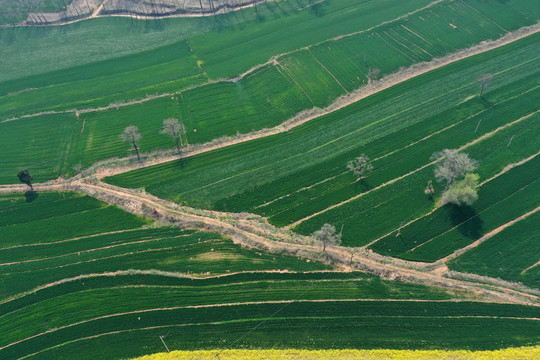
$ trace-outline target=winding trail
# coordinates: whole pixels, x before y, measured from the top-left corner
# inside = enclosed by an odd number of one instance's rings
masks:
[[[288,254],[317,261],[331,262],[343,270],[363,270],[388,279],[435,286],[449,290],[470,291],[483,301],[532,305],[540,306],[540,297],[528,291],[497,283],[476,283],[447,277],[448,271],[437,264],[420,263],[383,256],[362,248],[328,247],[326,253],[321,252],[321,246],[308,237],[297,234],[287,229],[276,228],[267,223],[266,219],[252,214],[232,214],[215,211],[194,209],[164,200],[146,193],[110,185],[91,178],[85,178],[54,185],[35,185],[36,191],[52,190],[79,191],[120,207],[131,213],[148,216],[157,220],[164,219],[183,227],[216,231],[232,238],[234,242],[243,246],[265,251]],[[3,192],[21,192],[27,190],[19,185],[8,188],[4,187]]]

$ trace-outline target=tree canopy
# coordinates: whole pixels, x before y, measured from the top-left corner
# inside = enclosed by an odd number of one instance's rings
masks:
[[[27,185],[33,190],[33,186],[32,183],[33,177],[30,175],[29,170],[25,169],[21,169],[17,174],[17,176],[21,182]]]
[[[312,237],[319,241],[323,243],[323,251],[326,251],[326,246],[330,244],[333,245],[340,245],[342,240],[342,233],[336,233],[336,228],[327,223],[322,226],[320,230],[315,231],[312,235]]]
[[[478,166],[477,161],[469,158],[468,154],[461,153],[454,149],[446,149],[432,155],[432,159],[440,160],[439,161],[433,173],[438,182],[445,183],[445,189],[442,196],[442,203],[453,203],[457,205],[471,205],[478,197],[476,189],[478,185],[479,175],[472,173]]]
[[[367,172],[371,171],[373,168],[372,164],[370,163],[370,159],[367,155],[363,154],[359,156],[352,160],[347,163],[347,169],[352,172],[357,176],[359,180],[362,179],[363,175]]]

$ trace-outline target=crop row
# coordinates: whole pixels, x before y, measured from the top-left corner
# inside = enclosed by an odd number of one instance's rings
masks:
[[[397,237],[391,234],[372,245],[372,249],[383,254],[408,258],[417,260],[432,261],[449,254],[453,251],[470,243],[497,227],[516,218],[537,206],[540,182],[539,181],[540,157],[538,156],[523,165],[517,167],[483,185],[478,192],[479,200],[470,207],[457,207],[449,204],[401,229],[401,235]]]
[[[291,207],[291,213],[303,199],[305,192],[306,203],[313,207],[318,199],[310,203],[310,199],[318,196],[308,190],[295,192],[330,178],[315,189],[330,200],[321,199],[320,209],[366,190],[361,183],[350,185],[354,180],[350,174],[344,174],[346,161],[364,152],[374,159],[399,150],[395,155],[379,160],[381,165],[365,181],[380,178],[371,186],[404,174],[426,163],[432,152],[442,150],[437,145],[437,141],[445,141],[444,147],[459,146],[510,121],[505,114],[511,112],[514,120],[538,108],[534,100],[537,90],[526,93],[535,83],[521,77],[536,73],[537,69],[530,60],[536,57],[531,44],[533,37],[495,51],[491,54],[465,60],[406,82],[328,115],[314,120],[287,133],[220,150],[183,160],[147,168],[120,175],[106,180],[121,186],[144,187],[155,195],[191,205],[237,211],[257,211],[265,215],[273,215],[264,211],[275,206],[278,212]],[[474,118],[466,119],[492,105],[476,98],[460,104],[465,99],[477,92],[476,85],[470,80],[475,72],[491,71],[499,73],[492,90],[485,97],[496,105]],[[462,120],[464,124],[457,124],[455,132],[452,128],[412,146],[407,145]],[[501,168],[509,161],[521,158],[508,154],[504,164],[498,163]],[[342,195],[335,193],[335,199],[330,195],[332,190],[345,188]],[[276,222],[281,225],[290,223],[291,216]],[[254,208],[272,201],[267,207]],[[446,138],[444,133],[455,134]],[[370,152],[374,143],[374,155]],[[282,200],[274,200],[284,196],[288,196]]]
[[[393,72],[402,67],[471,45],[482,40],[501,35],[504,31],[491,21],[474,11],[463,11],[469,6],[460,2],[436,4],[433,9],[423,10],[403,20],[395,21],[376,29],[340,39],[328,41],[307,50],[300,50],[278,58],[277,63],[269,65],[238,81],[223,81],[195,88],[176,95],[122,108],[83,114],[76,120],[67,115],[71,121],[62,120],[67,127],[61,139],[67,139],[64,152],[48,174],[68,175],[72,173],[71,166],[80,164],[85,167],[98,160],[116,156],[125,156],[129,147],[117,138],[123,127],[133,124],[139,126],[144,138],[140,145],[143,151],[171,148],[171,141],[158,133],[162,120],[168,117],[176,117],[183,120],[187,128],[187,138],[190,143],[201,143],[227,135],[234,135],[277,125],[304,109],[326,106],[338,96],[357,87],[360,78],[364,84],[368,76],[375,79],[374,68],[380,76]],[[63,97],[61,85],[9,95],[6,99],[5,116],[55,109],[72,109],[76,105]],[[180,80],[165,82],[161,90],[154,85],[136,91],[152,94],[167,90],[179,91],[201,80],[200,70],[191,57],[187,42],[167,47],[169,52],[179,52],[181,57],[190,59],[189,65],[182,65],[182,70],[177,68],[176,61],[166,54],[165,68],[175,69]],[[124,74],[114,74],[85,80],[78,86],[82,89],[97,88],[86,81],[104,81],[111,85],[118,82],[127,89],[135,86],[130,81],[155,70],[157,79],[171,76],[158,65],[149,65],[148,60],[142,62],[150,66]],[[119,99],[105,94],[96,100],[85,100],[84,92],[73,90],[67,83],[66,91],[84,107],[109,104]],[[439,26],[439,22],[456,18],[455,13],[468,18],[454,28],[446,24],[447,29],[436,38],[431,35],[432,28]],[[15,120],[9,127],[9,133],[20,133],[25,125]],[[15,153],[14,164],[24,164],[26,151]],[[39,128],[30,127],[25,135],[33,139],[38,138]],[[411,47],[421,48],[422,57],[404,54]],[[389,40],[402,32],[408,33],[408,42]],[[530,19],[522,16],[522,25],[530,23]],[[26,121],[40,122],[42,116]],[[58,99],[64,99],[62,107],[58,107]],[[434,51],[444,43],[444,50]],[[213,108],[206,106],[212,98]],[[40,104],[30,110],[33,103]],[[138,61],[130,58],[127,63]],[[480,2],[473,6],[483,6]]]
[[[429,300],[447,300],[451,296],[439,290],[431,289],[426,286],[387,281],[382,281],[376,278],[340,280],[326,280],[328,273],[317,273],[318,280],[282,280],[277,277],[272,281],[260,280],[247,283],[233,283],[216,286],[161,286],[153,284],[140,284],[133,286],[88,288],[83,291],[57,296],[51,299],[45,299],[40,295],[38,300],[29,295],[34,303],[1,315],[3,339],[0,347],[16,340],[27,337],[55,328],[100,317],[129,312],[141,312],[158,308],[167,309],[175,307],[204,306],[219,304],[234,304],[256,302],[273,302],[299,300],[308,300],[387,299],[406,300],[410,299]],[[71,312],[66,312],[65,308],[72,308]],[[27,326],[30,321],[34,326]]]
[[[395,230],[403,224],[415,218],[432,210],[435,206],[435,198],[424,193],[425,187],[428,181],[433,180],[433,172],[434,166],[429,166],[391,184],[373,191],[357,199],[344,204],[305,221],[294,229],[300,233],[309,234],[317,230],[325,223],[331,223],[337,226],[344,226],[343,238],[350,244],[361,245],[368,243]],[[487,179],[495,175],[509,163],[518,161],[538,151],[536,126],[540,118],[537,114],[506,128],[491,136],[467,148],[464,152],[470,153],[472,158],[479,161],[478,173],[483,179]],[[455,132],[448,140],[437,136],[433,138],[435,146],[443,145],[449,141],[459,145],[460,135],[466,137],[466,132]],[[512,137],[518,140],[511,149],[506,146]],[[473,134],[475,123],[468,122],[468,133]],[[442,190],[440,184],[434,184],[436,194],[440,194]],[[423,156],[433,153],[434,151],[424,152]],[[497,121],[497,117],[493,117],[489,120]],[[525,133],[523,129],[532,129]],[[403,239],[396,239],[402,243]]]
[[[198,308],[184,308],[118,315],[82,323],[56,330],[5,348],[0,353],[5,358],[12,358],[47,350],[33,358],[70,356],[74,346],[83,353],[89,344],[99,351],[91,355],[112,358],[122,357],[140,355],[142,349],[156,351],[159,345],[159,335],[163,335],[170,346],[175,349],[204,349],[228,346],[252,329],[248,337],[235,344],[238,348],[390,348],[399,349],[454,348],[487,349],[511,346],[527,345],[538,341],[538,320],[506,319],[505,316],[527,318],[538,317],[538,310],[534,308],[495,304],[441,302],[345,302],[311,303],[299,301],[285,306],[281,304],[269,304]],[[272,314],[276,314],[258,327],[254,327]]]
[[[540,88],[536,92],[526,93],[513,99],[491,107],[467,118],[461,111],[466,106],[461,106],[453,113],[460,119],[451,126],[433,133],[425,134],[427,124],[436,122],[432,116],[402,132],[392,134],[369,144],[367,148],[376,156],[385,156],[373,161],[374,170],[361,182],[356,181],[350,172],[344,172],[338,177],[287,197],[280,201],[259,208],[255,211],[270,216],[270,222],[279,225],[285,225],[376,187],[386,182],[415,170],[429,163],[429,156],[443,148],[458,148],[505,124],[511,120],[516,120],[536,110],[535,96],[540,95]],[[507,163],[518,160],[535,152],[534,140],[535,132],[519,133],[524,128],[533,128],[538,116],[521,124],[512,126],[509,130],[501,131],[501,136],[494,136],[483,141],[476,146],[467,149],[472,158],[485,162],[487,155],[494,156],[492,143],[496,146],[495,150],[500,150],[499,158],[491,172],[483,171],[487,176],[501,170]],[[413,145],[395,149],[389,154],[375,151],[379,149],[388,149],[388,144],[396,143],[409,133],[416,141]],[[504,147],[513,135],[517,143],[512,143],[512,149]],[[447,114],[439,114],[440,126],[446,125],[443,116]],[[346,157],[342,155],[340,164],[346,163]],[[473,101],[471,113],[476,105]],[[355,155],[348,153],[349,159]],[[450,121],[456,118],[449,115]],[[422,139],[424,135],[429,138]],[[495,163],[489,159],[490,164]]]

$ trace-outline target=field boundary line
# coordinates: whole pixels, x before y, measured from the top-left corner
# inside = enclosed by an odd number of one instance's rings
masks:
[[[254,209],[257,209],[271,204],[275,202],[283,199],[300,192],[311,189],[311,188],[332,180],[340,176],[344,175],[348,173],[348,171],[343,171],[343,172],[333,176],[324,179],[320,181],[310,185],[306,186],[287,194],[280,196],[265,203],[255,206]]]
[[[133,269],[129,270],[119,270],[112,272],[82,274],[74,277],[66,278],[47,284],[38,286],[30,290],[16,294],[10,297],[0,300],[0,304],[8,303],[48,288],[70,282],[88,278],[103,277],[129,276],[138,275],[147,275],[169,277],[174,278],[196,280],[208,280],[225,278],[238,275],[253,274],[314,274],[333,273],[348,274],[352,272],[338,269],[303,271],[279,270],[263,270],[241,271],[219,274],[210,275],[200,274],[196,275],[186,273],[165,271],[152,269],[144,270],[138,270]],[[264,280],[245,281],[239,282],[226,283],[226,285],[247,284],[254,282],[272,282],[277,280],[264,279]],[[326,281],[366,281],[367,279],[356,278],[342,278],[323,280]],[[294,281],[313,281],[313,279],[297,279]],[[126,285],[123,287],[137,286],[139,285]],[[155,286],[170,286],[168,285],[152,285]],[[317,281],[323,281],[318,278]],[[146,287],[151,285],[142,285]],[[173,287],[177,285],[169,285]]]
[[[478,246],[501,232],[507,228],[525,219],[539,211],[540,211],[540,205],[534,209],[506,223],[492,230],[483,236],[479,239],[468,245],[455,251],[451,254],[436,261],[436,263],[444,263],[460,256],[466,252]]]
[[[290,78],[302,91],[306,96],[314,107],[315,105],[313,101],[306,91],[304,89],[281,63],[276,60],[275,62],[277,63],[276,66],[279,66]]]
[[[509,171],[515,167],[520,166],[535,158],[536,156],[540,155],[540,151],[536,153],[515,163],[511,163],[507,165],[499,172],[490,178],[487,179],[481,182],[478,186],[479,187],[483,186],[484,184],[489,182],[504,174]]]
[[[450,232],[456,229],[462,225],[473,219],[479,217],[483,213],[498,205],[512,196],[532,185],[536,182],[540,180],[540,178],[529,183],[515,191],[511,193],[507,196],[477,213],[473,216],[465,220],[449,229],[418,245],[407,251],[407,253],[413,253],[416,249],[425,245]]]
[[[375,32],[376,35],[391,48],[400,53],[404,56],[411,60],[413,63],[417,63],[417,60],[413,58],[404,52],[396,46],[393,44],[392,44],[386,39],[381,36],[379,32]],[[398,43],[401,45],[402,44],[396,41]],[[388,35],[385,31],[384,33]],[[407,46],[402,45],[405,47]]]
[[[0,267],[26,263],[36,262],[65,257],[67,256],[71,256],[76,254],[89,253],[97,251],[115,248],[125,246],[127,246],[155,241],[158,241],[170,239],[175,239],[179,238],[194,235],[192,234],[181,234],[176,236],[168,237],[160,237],[142,240],[139,240],[131,242],[127,242],[95,248],[78,251],[48,257],[44,258],[30,259],[20,261],[5,263],[0,263]],[[101,258],[93,258],[98,260]],[[188,243],[183,245],[189,245]]]
[[[133,232],[147,229],[139,227],[139,228],[112,231],[108,232],[99,233],[86,236],[82,236],[56,241],[43,243],[39,243],[25,244],[11,246],[0,248],[0,250],[6,250],[23,247],[38,246],[42,246],[53,245],[66,242],[75,241],[83,239],[96,237],[109,235],[128,232]],[[36,190],[43,191],[43,189],[38,187]],[[63,191],[64,189],[62,188],[56,191]]]
[[[528,271],[540,265],[540,261],[537,262],[531,266],[530,266],[522,271],[520,274],[523,275]]]
[[[330,71],[313,53],[309,47],[308,50],[309,52],[315,60],[328,72],[341,87],[348,95],[350,93],[342,84]]]
[[[496,26],[501,29],[507,33],[509,32],[508,30],[501,26],[492,19],[485,14],[480,11],[469,4],[463,0],[461,0],[461,4],[462,3],[477,13],[483,17],[487,19]]]

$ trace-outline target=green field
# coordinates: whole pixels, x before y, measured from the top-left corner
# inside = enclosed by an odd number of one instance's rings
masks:
[[[120,186],[141,187],[158,196],[194,206],[237,212],[248,211],[267,216],[272,223],[281,226],[293,223],[305,217],[363,193],[367,194],[299,224],[294,230],[309,235],[327,221],[337,226],[344,225],[343,236],[346,245],[364,245],[399,227],[401,221],[429,212],[435,205],[423,193],[426,182],[433,177],[433,166],[419,169],[429,162],[429,156],[443,148],[458,148],[510,122],[516,122],[464,150],[480,162],[479,173],[484,180],[492,177],[510,163],[522,160],[538,152],[538,86],[536,60],[538,56],[537,35],[528,38],[485,54],[461,61],[398,85],[338,111],[314,120],[287,133],[231,147],[183,160],[155,166],[112,177],[107,181]],[[375,170],[362,182],[355,182],[354,177],[344,169],[347,161],[364,152],[373,158]],[[478,90],[473,74],[484,71],[495,73],[497,78],[483,98],[474,97]],[[414,171],[411,175],[390,185],[371,191],[379,185]],[[383,241],[374,246],[379,252],[386,248]],[[533,179],[536,175],[534,165],[528,165]],[[535,192],[523,191],[524,196]]]
[[[450,269],[462,272],[473,273],[525,284],[536,288],[540,280],[540,267],[538,263],[539,259],[530,254],[538,255],[540,251],[539,246],[539,228],[540,215],[536,213],[529,217],[509,227],[475,248],[449,262]]]
[[[370,70],[377,68],[382,76],[419,62],[427,61],[487,39],[499,38],[504,33],[533,23],[535,11],[540,11],[534,3],[519,9],[512,4],[500,5],[500,14],[481,15],[484,8],[492,9],[482,1],[444,2],[408,15],[402,19],[390,21],[406,13],[409,6],[418,5],[423,1],[410,1],[405,4],[389,1],[384,13],[372,13],[369,20],[353,29],[350,17],[376,5],[368,1],[342,8],[346,2],[327,1],[322,4],[333,15],[311,18],[314,14],[303,11],[263,23],[247,21],[244,27],[238,28],[232,25],[139,53],[30,77],[21,77],[0,83],[0,121],[35,114],[29,118],[0,122],[3,143],[10,149],[12,141],[22,135],[30,142],[38,141],[51,120],[59,123],[66,134],[63,138],[65,151],[55,157],[48,155],[48,151],[57,152],[57,144],[52,140],[44,146],[47,164],[30,159],[35,154],[29,149],[17,150],[8,163],[0,162],[2,168],[30,167],[41,180],[74,175],[73,166],[87,167],[99,160],[130,155],[129,148],[117,136],[127,125],[138,125],[144,138],[140,145],[143,152],[171,149],[170,139],[158,133],[163,119],[174,116],[185,122],[189,144],[204,143],[223,136],[231,136],[278,125],[301,111],[314,107],[325,107],[338,97],[365,84]],[[294,16],[305,17],[306,24],[295,22],[296,26],[306,26],[311,43],[301,35],[283,37],[278,27],[282,21],[293,21]],[[225,80],[207,83],[211,79],[231,78],[283,51],[291,52],[277,57],[276,61],[250,73],[240,80]],[[158,95],[159,98],[116,109],[115,104]],[[341,25],[325,33],[319,33],[330,20]],[[286,9],[273,9],[277,4],[271,3],[263,6],[275,16]],[[19,54],[18,40],[8,47],[8,54]],[[111,109],[79,113],[75,111],[112,105]],[[233,55],[239,51],[250,54],[239,59]],[[276,36],[287,40],[267,45]],[[61,114],[34,115],[55,110]],[[0,182],[11,182],[0,173]],[[333,35],[348,35],[328,40]],[[446,31],[434,31],[445,25]],[[58,34],[48,34],[47,37],[55,38]],[[307,45],[306,49],[294,50]],[[471,6],[479,11],[470,11]]]
[[[399,349],[449,348],[489,349],[493,347],[533,344],[538,341],[538,320],[526,320],[538,316],[538,309],[508,305],[443,302],[425,302],[359,301],[316,303],[298,301],[282,309],[278,317],[267,321],[263,326],[252,331],[248,339],[234,344],[237,348],[393,348]],[[39,336],[1,350],[6,357],[16,354],[34,354],[28,358],[70,358],[80,351],[80,358],[94,358],[98,356],[112,359],[164,350],[158,336],[163,336],[172,349],[213,349],[229,345],[266,317],[282,308],[282,304],[214,306],[199,309],[183,308],[122,314],[88,321]],[[520,316],[522,320],[504,317]]]
[[[455,302],[461,293],[448,293],[441,289],[381,279],[375,276],[357,272],[329,272],[330,266],[278,254],[265,254],[243,248],[218,234],[170,227],[143,227],[150,222],[115,209],[123,221],[105,213],[110,207],[99,201],[76,193],[44,193],[34,198],[21,194],[0,196],[0,229],[3,233],[0,251],[0,355],[1,359],[30,358],[73,358],[74,352],[91,347],[93,351],[83,351],[82,358],[99,357],[114,359],[159,351],[160,343],[154,341],[156,336],[165,335],[168,343],[176,349],[211,349],[228,345],[266,318],[278,312],[235,346],[243,348],[302,348],[381,347],[426,349],[444,346],[450,348],[490,349],[535,344],[538,340],[538,316],[538,310],[533,307],[462,302]],[[449,336],[455,328],[464,328],[475,341]],[[36,228],[44,230],[31,238],[19,235]],[[72,233],[66,224],[78,222],[78,230]],[[395,328],[408,329],[396,338]],[[100,221],[100,212],[109,218],[109,222]],[[414,340],[420,335],[427,340],[420,344]],[[494,330],[488,334],[482,331],[486,326]],[[377,337],[364,335],[377,332]]]
[[[411,260],[428,261],[434,261],[478,239],[490,231],[532,210],[538,206],[540,190],[540,155],[536,158],[483,185],[479,192],[479,200],[470,207],[460,207],[448,205],[423,218],[401,229],[401,236],[397,237],[393,233],[375,243],[371,248],[383,254],[400,257]]]
[[[1,27],[21,14],[0,15],[0,184],[0,199],[0,359],[123,359],[165,351],[164,342],[172,350],[259,349],[436,349],[487,350],[540,345],[539,255],[540,150],[540,35],[538,31],[493,49],[462,58],[413,78],[406,75],[410,68],[509,34],[540,21],[540,1],[498,0],[323,0],[281,0],[214,16],[145,20],[126,17],[102,17],[60,26]],[[179,118],[188,130],[181,140],[198,149],[202,144],[278,126],[300,114],[318,111],[380,78],[398,72],[404,77],[397,84],[280,133],[150,166],[150,161],[173,153],[174,139],[159,132],[164,118]],[[477,161],[478,198],[470,207],[442,203],[444,184],[435,182],[433,153],[454,148]],[[312,234],[326,224],[336,226],[344,245],[322,247]],[[143,137],[138,144],[144,159],[137,164],[131,147],[118,136],[129,125],[137,125]],[[368,155],[374,168],[359,180],[345,166],[362,153]],[[35,191],[20,192],[17,171],[27,168],[33,176]],[[44,181],[62,179],[57,186],[89,193],[45,191]],[[494,77],[481,95],[479,78],[488,74]],[[56,0],[43,1],[50,11],[65,4]],[[149,210],[155,219],[134,215]],[[433,180],[434,195],[424,191]],[[282,254],[257,249],[284,249]]]

